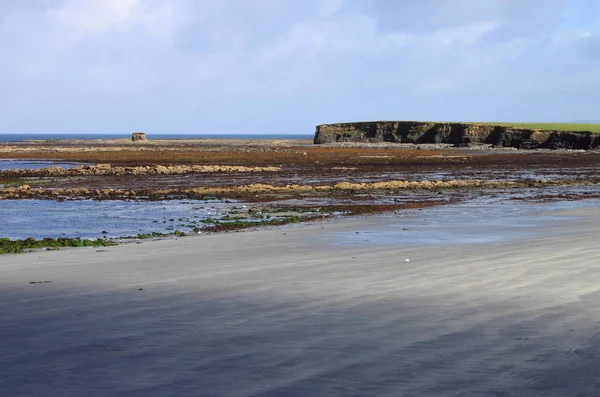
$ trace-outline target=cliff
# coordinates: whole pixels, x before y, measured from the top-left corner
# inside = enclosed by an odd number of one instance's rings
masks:
[[[409,121],[377,121],[373,122],[359,122],[317,125],[313,143],[318,144],[338,142],[388,142],[421,144],[428,143],[440,143],[464,146],[488,144],[498,147],[512,147],[526,149],[546,148],[553,149],[592,149],[600,146],[600,134],[587,131],[565,131],[516,128],[502,125],[469,123],[420,122]]]

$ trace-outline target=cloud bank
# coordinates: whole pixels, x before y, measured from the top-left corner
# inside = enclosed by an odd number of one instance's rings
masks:
[[[298,2],[279,0],[32,0],[22,2],[0,0],[0,104],[5,114],[0,120],[0,133],[53,132],[78,132],[117,133],[138,130],[159,133],[311,133],[316,123],[381,119],[489,121],[567,121],[600,119],[600,2],[593,0],[424,0],[305,0]]]

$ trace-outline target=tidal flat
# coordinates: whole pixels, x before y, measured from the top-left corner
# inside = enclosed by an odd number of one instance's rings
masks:
[[[599,340],[597,300],[600,295],[597,239],[600,221],[600,153],[591,151],[454,148],[441,145],[384,145],[316,146],[307,140],[245,141],[207,139],[171,141],[64,141],[0,144],[0,155],[8,169],[0,170],[0,236],[27,253],[0,255],[0,386],[7,395],[86,395],[169,396],[176,395],[275,396],[390,395],[465,396],[596,395]],[[37,241],[50,238],[47,251]],[[30,160],[41,166],[23,167]]]
[[[446,145],[397,145],[361,144],[348,147],[317,145],[301,140],[233,140],[215,139],[132,142],[123,139],[100,141],[68,140],[0,143],[0,217],[5,221],[0,224],[0,238],[18,239],[37,238],[54,238],[113,239],[223,231],[329,219],[337,216],[395,212],[471,201],[484,197],[502,201],[539,201],[592,199],[600,196],[600,153],[593,151],[543,150],[491,150],[487,148],[453,148]]]

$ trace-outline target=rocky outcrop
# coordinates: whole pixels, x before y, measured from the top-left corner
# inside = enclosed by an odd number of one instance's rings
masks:
[[[146,141],[147,139],[146,134],[142,132],[136,132],[132,133],[132,138],[131,138],[133,142],[140,141]]]
[[[267,167],[254,167],[223,165],[195,165],[191,166],[183,165],[161,166],[163,165],[143,166],[126,167],[120,166],[112,166],[109,164],[99,164],[94,166],[78,166],[69,169],[58,167],[53,167],[37,169],[17,169],[0,171],[0,176],[11,177],[49,177],[76,176],[114,176],[133,175],[137,176],[154,175],[179,175],[199,173],[215,173],[219,172],[223,173],[238,172],[272,172],[281,171],[280,167],[271,166]]]
[[[593,149],[600,146],[600,134],[587,131],[560,131],[517,128],[501,125],[469,123],[451,123],[400,121],[378,121],[374,122],[360,122],[317,125],[313,143],[318,144],[341,142],[365,142],[369,143],[386,142],[421,144],[451,144],[457,146],[484,145],[491,145],[497,147],[513,147],[523,149],[535,149],[539,148],[556,149]]]
[[[382,182],[372,182],[356,183],[343,181],[328,185],[304,185],[290,184],[283,186],[257,183],[248,185],[221,187],[206,187],[151,189],[90,189],[82,187],[66,188],[33,188],[28,185],[9,187],[0,187],[0,200],[13,199],[46,199],[57,200],[80,199],[88,198],[98,200],[127,200],[131,199],[142,200],[195,199],[204,199],[208,197],[231,197],[236,198],[249,195],[255,198],[257,193],[268,194],[292,194],[294,198],[301,194],[313,194],[339,192],[352,194],[356,192],[395,191],[420,189],[431,190],[447,188],[451,189],[508,188],[525,188],[555,186],[577,186],[596,185],[600,184],[600,178],[581,178],[579,179],[535,180],[524,179],[512,181],[473,179],[432,180],[393,180]]]

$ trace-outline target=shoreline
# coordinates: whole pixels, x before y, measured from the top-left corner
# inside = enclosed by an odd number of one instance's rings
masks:
[[[321,238],[327,235],[377,228],[395,217],[371,216],[313,225],[223,235],[219,234],[110,247],[101,253],[92,248],[0,257],[0,322],[5,326],[0,329],[0,371],[11,376],[2,379],[3,389],[12,394],[29,394],[41,388],[67,394],[192,395],[199,389],[222,395],[332,395],[339,386],[371,395],[386,394],[446,396],[460,393],[530,395],[545,391],[550,395],[589,394],[598,380],[594,371],[584,371],[596,362],[595,352],[600,344],[596,328],[600,317],[595,309],[600,292],[596,240],[600,210],[597,206],[547,212],[534,205],[542,216],[552,218],[539,236],[473,244],[445,245],[409,245],[401,244],[338,246]],[[453,229],[460,214],[450,212],[431,227]],[[517,223],[521,217],[518,211],[512,215]],[[414,211],[416,221],[425,212]]]
[[[600,199],[600,193],[594,187],[577,191],[561,188],[554,192],[543,189],[546,194],[521,194],[509,190],[471,191],[467,195],[436,201],[430,199],[416,200],[410,202],[387,204],[355,204],[351,205],[337,204],[331,206],[320,204],[307,206],[302,204],[277,204],[273,206],[268,203],[247,209],[243,202],[218,201],[214,202],[170,200],[164,201],[129,201],[127,206],[155,203],[163,208],[173,202],[178,206],[185,205],[195,208],[209,207],[220,212],[220,216],[203,218],[190,213],[179,219],[179,227],[174,223],[162,231],[156,229],[125,234],[104,231],[100,234],[64,234],[54,237],[33,232],[24,234],[20,237],[8,237],[4,234],[0,242],[0,254],[41,252],[40,250],[59,250],[72,247],[118,245],[131,242],[142,242],[199,235],[220,234],[234,232],[278,229],[295,225],[300,226],[323,222],[340,222],[358,217],[377,219],[393,216],[406,216],[423,210],[426,217],[443,212],[445,208],[453,208],[460,207],[471,208],[472,216],[477,215],[478,206],[499,206],[507,208],[526,208],[539,205],[544,205],[550,208],[563,206],[578,207],[588,202]],[[83,203],[85,208],[95,203],[104,203],[103,207],[112,205],[110,201],[78,199],[72,199],[61,205]],[[36,204],[32,209],[48,201],[47,199],[27,198],[23,197],[17,200],[7,200],[6,203],[33,200]],[[488,219],[482,218],[477,221],[483,223],[495,222],[493,218]],[[185,213],[181,211],[179,215],[169,215],[175,219]],[[494,233],[493,229],[481,233]],[[151,223],[158,224],[158,218]],[[165,224],[168,215],[163,217]]]
[[[355,147],[327,147],[305,143],[299,147],[296,141],[263,141],[217,140],[200,144],[188,141],[134,142],[97,141],[51,142],[15,145],[0,145],[0,157],[10,157],[20,151],[26,157],[62,162],[62,167],[36,167],[35,160],[13,161],[18,171],[0,170],[0,214],[8,220],[0,231],[0,237],[22,238],[69,237],[95,238],[132,236],[153,237],[157,235],[184,234],[301,222],[323,215],[373,213],[419,207],[428,207],[468,200],[481,196],[519,201],[538,201],[574,200],[600,197],[599,152],[478,150],[446,147],[442,145],[383,146],[378,144]],[[193,211],[180,211],[177,202],[201,200]],[[72,217],[75,213],[87,214],[88,223]],[[11,168],[11,162],[3,161],[2,168]],[[247,209],[235,209],[236,204]],[[22,229],[22,234],[10,233]]]

